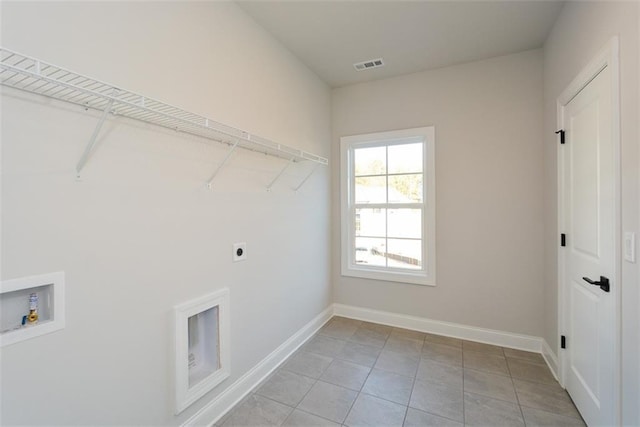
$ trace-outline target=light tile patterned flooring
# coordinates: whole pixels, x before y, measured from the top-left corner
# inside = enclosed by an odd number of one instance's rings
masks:
[[[585,426],[568,395],[555,380],[540,354],[532,353],[343,318],[335,316],[310,340],[246,398],[220,420],[218,426],[381,426]]]

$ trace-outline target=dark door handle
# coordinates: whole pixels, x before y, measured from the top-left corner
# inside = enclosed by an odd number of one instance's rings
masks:
[[[610,284],[609,279],[603,276],[600,276],[600,281],[594,281],[590,279],[587,277],[583,277],[583,279],[587,282],[592,285],[598,286],[605,292],[610,292]]]

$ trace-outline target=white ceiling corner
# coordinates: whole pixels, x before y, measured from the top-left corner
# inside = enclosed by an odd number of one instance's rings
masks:
[[[335,87],[384,78],[519,52],[541,47],[551,29],[562,6],[562,1],[531,0],[515,1],[366,1],[275,1],[237,0],[240,7],[253,18],[329,85]],[[381,57],[385,60],[385,67],[358,72],[353,67],[354,63]]]

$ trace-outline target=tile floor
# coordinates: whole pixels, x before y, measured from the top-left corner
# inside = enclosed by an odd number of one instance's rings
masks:
[[[585,426],[567,393],[557,383],[540,355],[532,353],[343,318],[335,317],[246,398],[219,421],[219,426],[408,426]]]

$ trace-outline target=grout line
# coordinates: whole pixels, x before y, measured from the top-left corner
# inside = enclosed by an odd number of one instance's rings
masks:
[[[305,352],[311,354],[316,354],[325,357],[331,357],[324,355],[310,352],[303,349],[308,343],[319,335],[320,335],[319,330],[311,337],[293,354],[283,361],[271,375],[268,379],[264,381],[261,385],[263,385],[271,379],[278,371],[283,370],[290,373],[314,380],[312,385],[293,408],[291,412],[283,422],[290,417],[294,410],[298,410],[325,419],[315,414],[311,414],[298,408],[299,406],[304,400],[308,394],[318,382],[320,378],[329,367],[335,358],[330,358],[332,359],[328,366],[320,374],[318,378],[314,378],[306,375],[284,369],[284,367],[290,360],[301,352]],[[254,395],[259,387],[257,386],[249,393]],[[323,326],[323,327],[331,322],[332,316]],[[266,396],[258,395],[267,398]],[[231,409],[235,411],[235,408]],[[329,421],[334,422],[332,421],[327,419]]]
[[[407,407],[407,414],[409,408],[431,415],[458,423],[461,421],[454,419],[450,418],[441,414],[437,414],[421,409],[410,406],[411,400],[413,393],[414,388],[417,381],[421,381],[425,383],[448,387],[454,387],[450,384],[447,384],[439,382],[426,380],[419,380],[417,377],[417,370],[416,374],[413,378],[412,390],[410,394],[409,403]],[[420,359],[419,363],[423,359],[427,360],[430,362],[450,367],[458,368],[457,364],[456,366],[448,363],[440,362],[431,358],[423,357],[421,351],[420,355]],[[446,346],[452,348],[460,349],[462,354],[462,346],[459,347],[455,346],[450,346],[446,344],[435,343],[427,341],[425,335],[425,339],[423,345],[427,343]],[[463,386],[462,390],[463,396],[463,425],[464,423],[464,369],[462,366],[463,382]],[[418,366],[418,370],[419,370],[419,364]],[[405,420],[406,422],[406,415]]]
[[[472,371],[477,372],[482,374],[498,376],[505,378],[511,378],[511,375],[497,372],[495,371],[491,371],[475,368],[468,367],[466,368],[463,367],[463,369]]]
[[[372,372],[376,363],[382,352],[382,349],[376,358],[376,359],[373,366],[371,367],[367,376],[356,396],[349,408],[344,418],[341,423],[343,426],[349,416],[356,402],[362,393],[362,391],[361,391]],[[385,343],[382,348],[384,348],[388,339],[388,335],[386,339],[385,338]],[[359,329],[360,325],[358,328]],[[390,332],[389,335],[390,337]]]
[[[353,408],[361,393],[359,391],[349,408],[344,418],[340,424],[342,425],[346,425],[343,423],[345,423],[349,416]]]
[[[332,423],[337,423],[325,417],[320,416],[301,409],[295,406],[294,411],[299,411],[312,416],[317,417]],[[342,423],[338,423],[336,424],[340,424]],[[285,420],[286,422],[286,419]]]
[[[403,427],[406,421],[406,416],[407,418],[409,406],[407,405],[408,406],[404,406],[404,414],[402,424]]]
[[[403,422],[403,426],[406,421],[406,418],[408,414],[408,410],[410,406],[416,381],[417,379],[417,374],[419,369],[420,361],[418,363],[418,370],[416,370],[416,373],[412,379],[411,390],[409,396],[409,398],[407,404],[407,408],[405,412],[405,416]]]
[[[505,357],[508,373],[509,371],[509,377],[510,377],[516,399],[517,404],[522,418],[522,420],[525,426],[526,427],[526,422],[522,408],[521,404],[520,403],[518,394],[516,389],[515,384],[511,370],[508,361],[508,359],[505,353]],[[503,352],[504,354],[504,350],[503,348]]]
[[[475,392],[467,391],[465,393],[469,394],[488,399],[495,400],[502,402],[518,405],[519,407],[519,404],[516,400],[515,402],[511,400],[506,400],[502,398],[499,398],[488,395]]]
[[[326,369],[320,373],[319,377],[314,379],[314,383],[311,386],[296,405],[293,410],[298,409],[299,406],[304,400],[311,390],[315,387],[318,382],[320,377],[323,375],[326,370]],[[332,362],[326,367],[328,368]],[[311,415],[316,415],[317,417],[316,413]],[[307,377],[310,378],[312,377]]]
[[[462,399],[463,425],[466,425],[466,421],[465,394],[465,375],[466,377],[465,371],[464,356],[465,352],[464,347],[464,340],[461,347],[462,349]]]

